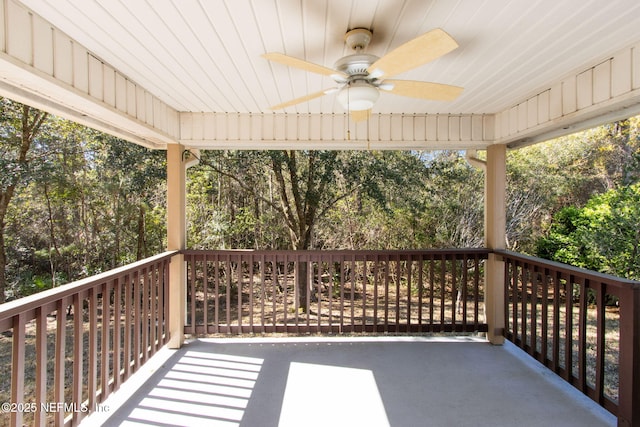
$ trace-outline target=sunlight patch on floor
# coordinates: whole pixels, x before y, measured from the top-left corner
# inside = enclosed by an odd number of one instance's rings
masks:
[[[303,425],[308,427],[345,426],[390,427],[390,425],[375,378],[371,370],[358,369],[314,364],[291,362],[289,369],[280,417],[279,427],[297,427]]]

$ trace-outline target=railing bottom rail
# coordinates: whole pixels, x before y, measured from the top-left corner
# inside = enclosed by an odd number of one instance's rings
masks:
[[[230,326],[218,326],[217,328],[212,325],[207,326],[206,328],[202,325],[196,327],[194,334],[199,336],[220,334],[247,335],[266,333],[267,334],[291,334],[295,335],[300,334],[324,334],[333,335],[359,333],[366,334],[418,334],[441,333],[480,333],[489,331],[486,324],[480,324],[477,326],[447,325],[433,325],[432,327],[425,325],[390,324],[386,326],[382,325],[356,325],[352,327],[341,327],[337,325],[304,326],[286,325],[271,325],[258,328],[254,327],[232,325]]]

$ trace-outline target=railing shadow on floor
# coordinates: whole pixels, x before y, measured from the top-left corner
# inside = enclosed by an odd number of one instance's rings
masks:
[[[128,425],[161,426],[192,425],[215,425],[236,426],[240,424],[262,366],[262,359],[218,353],[213,348],[203,349],[192,349],[187,343],[186,347],[176,352],[162,363],[140,390],[127,400],[124,407],[119,410],[107,415],[106,422],[110,425],[119,425],[124,422]]]

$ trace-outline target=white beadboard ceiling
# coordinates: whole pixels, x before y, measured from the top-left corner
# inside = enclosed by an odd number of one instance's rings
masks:
[[[442,28],[458,41],[460,47],[451,53],[395,78],[430,81],[465,87],[463,94],[453,102],[422,101],[383,93],[373,109],[374,113],[480,114],[500,112],[589,63],[595,65],[640,40],[640,0],[260,0],[20,0],[27,6],[178,111],[252,113],[269,112],[269,106],[335,86],[331,78],[269,62],[259,55],[268,52],[280,52],[330,67],[339,58],[350,53],[342,38],[347,30],[361,27],[371,29],[374,37],[367,51],[379,56],[433,28]],[[289,113],[344,113],[333,94],[285,109]]]

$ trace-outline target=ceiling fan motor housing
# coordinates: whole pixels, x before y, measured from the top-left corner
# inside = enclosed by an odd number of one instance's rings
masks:
[[[337,98],[338,102],[348,111],[362,111],[371,109],[379,97],[379,91],[374,85],[375,79],[370,77],[368,70],[379,58],[374,55],[362,53],[370,43],[372,34],[370,30],[362,28],[358,28],[349,31],[345,36],[345,43],[357,53],[348,55],[340,59],[334,64],[334,68],[348,76],[347,80],[335,81],[345,84],[338,93]]]
[[[334,68],[349,76],[346,80],[341,81],[344,85],[337,94],[337,101],[348,111],[362,111],[371,109],[379,97],[379,91],[373,84],[375,79],[370,78],[368,70],[372,64],[376,62],[379,58],[374,55],[363,53],[362,52],[368,45],[371,39],[371,31],[364,29],[356,29],[348,32],[345,37],[345,41],[349,47],[357,52],[354,54],[348,55],[340,59],[334,64]]]
[[[373,63],[379,59],[377,56],[369,54],[358,53],[356,54],[348,55],[336,61],[334,68],[350,76],[368,76],[368,69]]]

